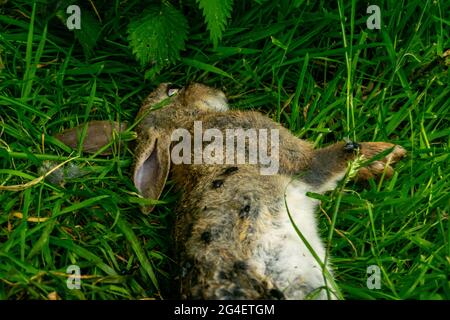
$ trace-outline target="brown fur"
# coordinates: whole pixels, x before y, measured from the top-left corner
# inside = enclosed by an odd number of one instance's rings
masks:
[[[193,84],[182,90],[174,97],[168,98],[167,94],[168,84],[162,84],[146,98],[137,116],[139,123],[136,130],[138,136],[135,154],[134,180],[137,188],[144,197],[157,199],[160,195],[168,175],[181,193],[181,198],[176,208],[176,220],[174,231],[177,258],[180,269],[178,278],[179,284],[178,297],[192,299],[242,298],[255,299],[284,298],[272,282],[270,275],[258,274],[251,266],[250,256],[255,248],[257,238],[264,232],[270,232],[269,226],[277,222],[277,215],[283,205],[283,178],[298,176],[310,185],[320,187],[332,177],[345,172],[347,164],[359,153],[368,159],[384,150],[391,148],[393,144],[381,142],[365,142],[358,144],[337,143],[322,149],[314,150],[311,144],[292,135],[289,131],[258,112],[233,111],[219,112],[213,109],[216,104],[227,100],[222,92],[199,84]],[[231,165],[227,164],[211,165],[171,164],[168,158],[171,148],[170,135],[175,128],[185,128],[193,135],[193,121],[202,121],[203,130],[213,127],[223,132],[228,128],[278,129],[280,141],[279,156],[279,175],[264,176],[259,174],[259,165]],[[365,179],[378,176],[385,172],[387,178],[394,171],[390,165],[404,156],[406,150],[396,145],[390,155],[359,170],[358,179]],[[144,211],[149,212],[153,207],[146,207]],[[164,105],[159,109],[152,110],[159,105]]]

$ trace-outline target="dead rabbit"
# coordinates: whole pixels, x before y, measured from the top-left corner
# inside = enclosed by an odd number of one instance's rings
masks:
[[[349,162],[360,156],[369,159],[383,151],[391,149],[388,155],[358,170],[355,178],[363,180],[383,174],[388,178],[394,172],[391,166],[406,154],[401,146],[383,142],[339,142],[322,149],[313,149],[311,143],[296,137],[280,125],[258,112],[229,110],[226,95],[221,91],[196,83],[181,89],[174,89],[168,84],[162,84],[145,99],[137,116],[135,162],[132,177],[137,190],[145,198],[158,199],[169,176],[182,195],[176,206],[176,222],[174,227],[175,251],[179,267],[177,297],[184,299],[304,299],[310,297],[318,299],[335,299],[336,295],[329,285],[332,280],[331,265],[323,265],[325,249],[318,232],[315,211],[319,201],[307,196],[307,192],[321,193],[335,188],[337,183],[345,176]],[[234,128],[264,132],[272,131],[278,134],[277,141],[271,136],[269,155],[277,154],[278,170],[273,174],[260,173],[268,164],[211,161],[198,163],[173,161],[175,142],[172,138],[175,130],[182,129],[193,140],[195,136],[195,125],[200,123],[204,134],[209,128],[223,134]],[[94,152],[111,141],[113,130],[125,130],[125,125],[103,121],[92,121],[88,126],[83,147],[87,152]],[[59,133],[56,137],[69,146],[77,147],[82,126]],[[262,141],[244,137],[246,152],[255,146],[261,146]],[[292,224],[290,217],[315,253],[311,252]],[[225,159],[225,153],[210,155],[215,159]],[[214,140],[202,141],[202,147],[206,148]],[[191,154],[182,156],[193,159],[195,148],[191,148]],[[153,207],[144,207],[143,212],[150,212]],[[252,153],[247,153],[244,159],[249,160]]]

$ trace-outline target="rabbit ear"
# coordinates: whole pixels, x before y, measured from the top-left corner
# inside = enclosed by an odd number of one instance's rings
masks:
[[[88,153],[95,153],[113,140],[113,132],[123,132],[126,128],[126,124],[112,121],[91,121],[86,124],[82,124],[74,128],[66,130],[60,133],[55,135],[55,138],[74,149],[78,148],[86,125],[87,125],[86,134],[82,142],[82,151]],[[101,152],[102,155],[111,154],[111,150],[108,149]]]
[[[135,185],[141,195],[145,198],[158,200],[162,192],[168,176],[170,168],[170,138],[162,132],[159,132],[154,129],[148,129],[146,136],[142,138],[136,148],[135,157],[135,165],[133,179]],[[154,206],[150,205],[142,208],[143,213],[149,213],[153,210]]]

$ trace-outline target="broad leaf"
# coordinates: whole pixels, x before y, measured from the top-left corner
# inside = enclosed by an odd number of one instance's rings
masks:
[[[180,51],[184,49],[188,26],[185,18],[178,10],[171,6],[162,4],[163,5],[152,5],[137,19],[130,23],[128,29],[130,45],[139,62],[144,66],[150,63],[160,66],[171,64],[178,60],[180,56]]]
[[[210,36],[213,43],[214,47],[217,47],[219,41],[222,37],[222,34],[225,29],[227,23],[227,19],[231,17],[231,13],[233,2],[233,0],[197,0],[198,5],[203,11],[207,25],[207,27],[210,32]]]

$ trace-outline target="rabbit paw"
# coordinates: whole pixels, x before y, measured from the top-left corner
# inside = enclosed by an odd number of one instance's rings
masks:
[[[385,172],[385,178],[389,178],[393,175],[394,171],[392,165],[397,162],[406,155],[406,151],[403,147],[389,143],[381,142],[364,142],[359,144],[359,148],[360,152],[367,160],[388,149],[393,148],[391,152],[383,158],[375,161],[371,163],[366,167],[359,169],[357,177],[357,180],[367,180],[371,178],[382,176]]]

